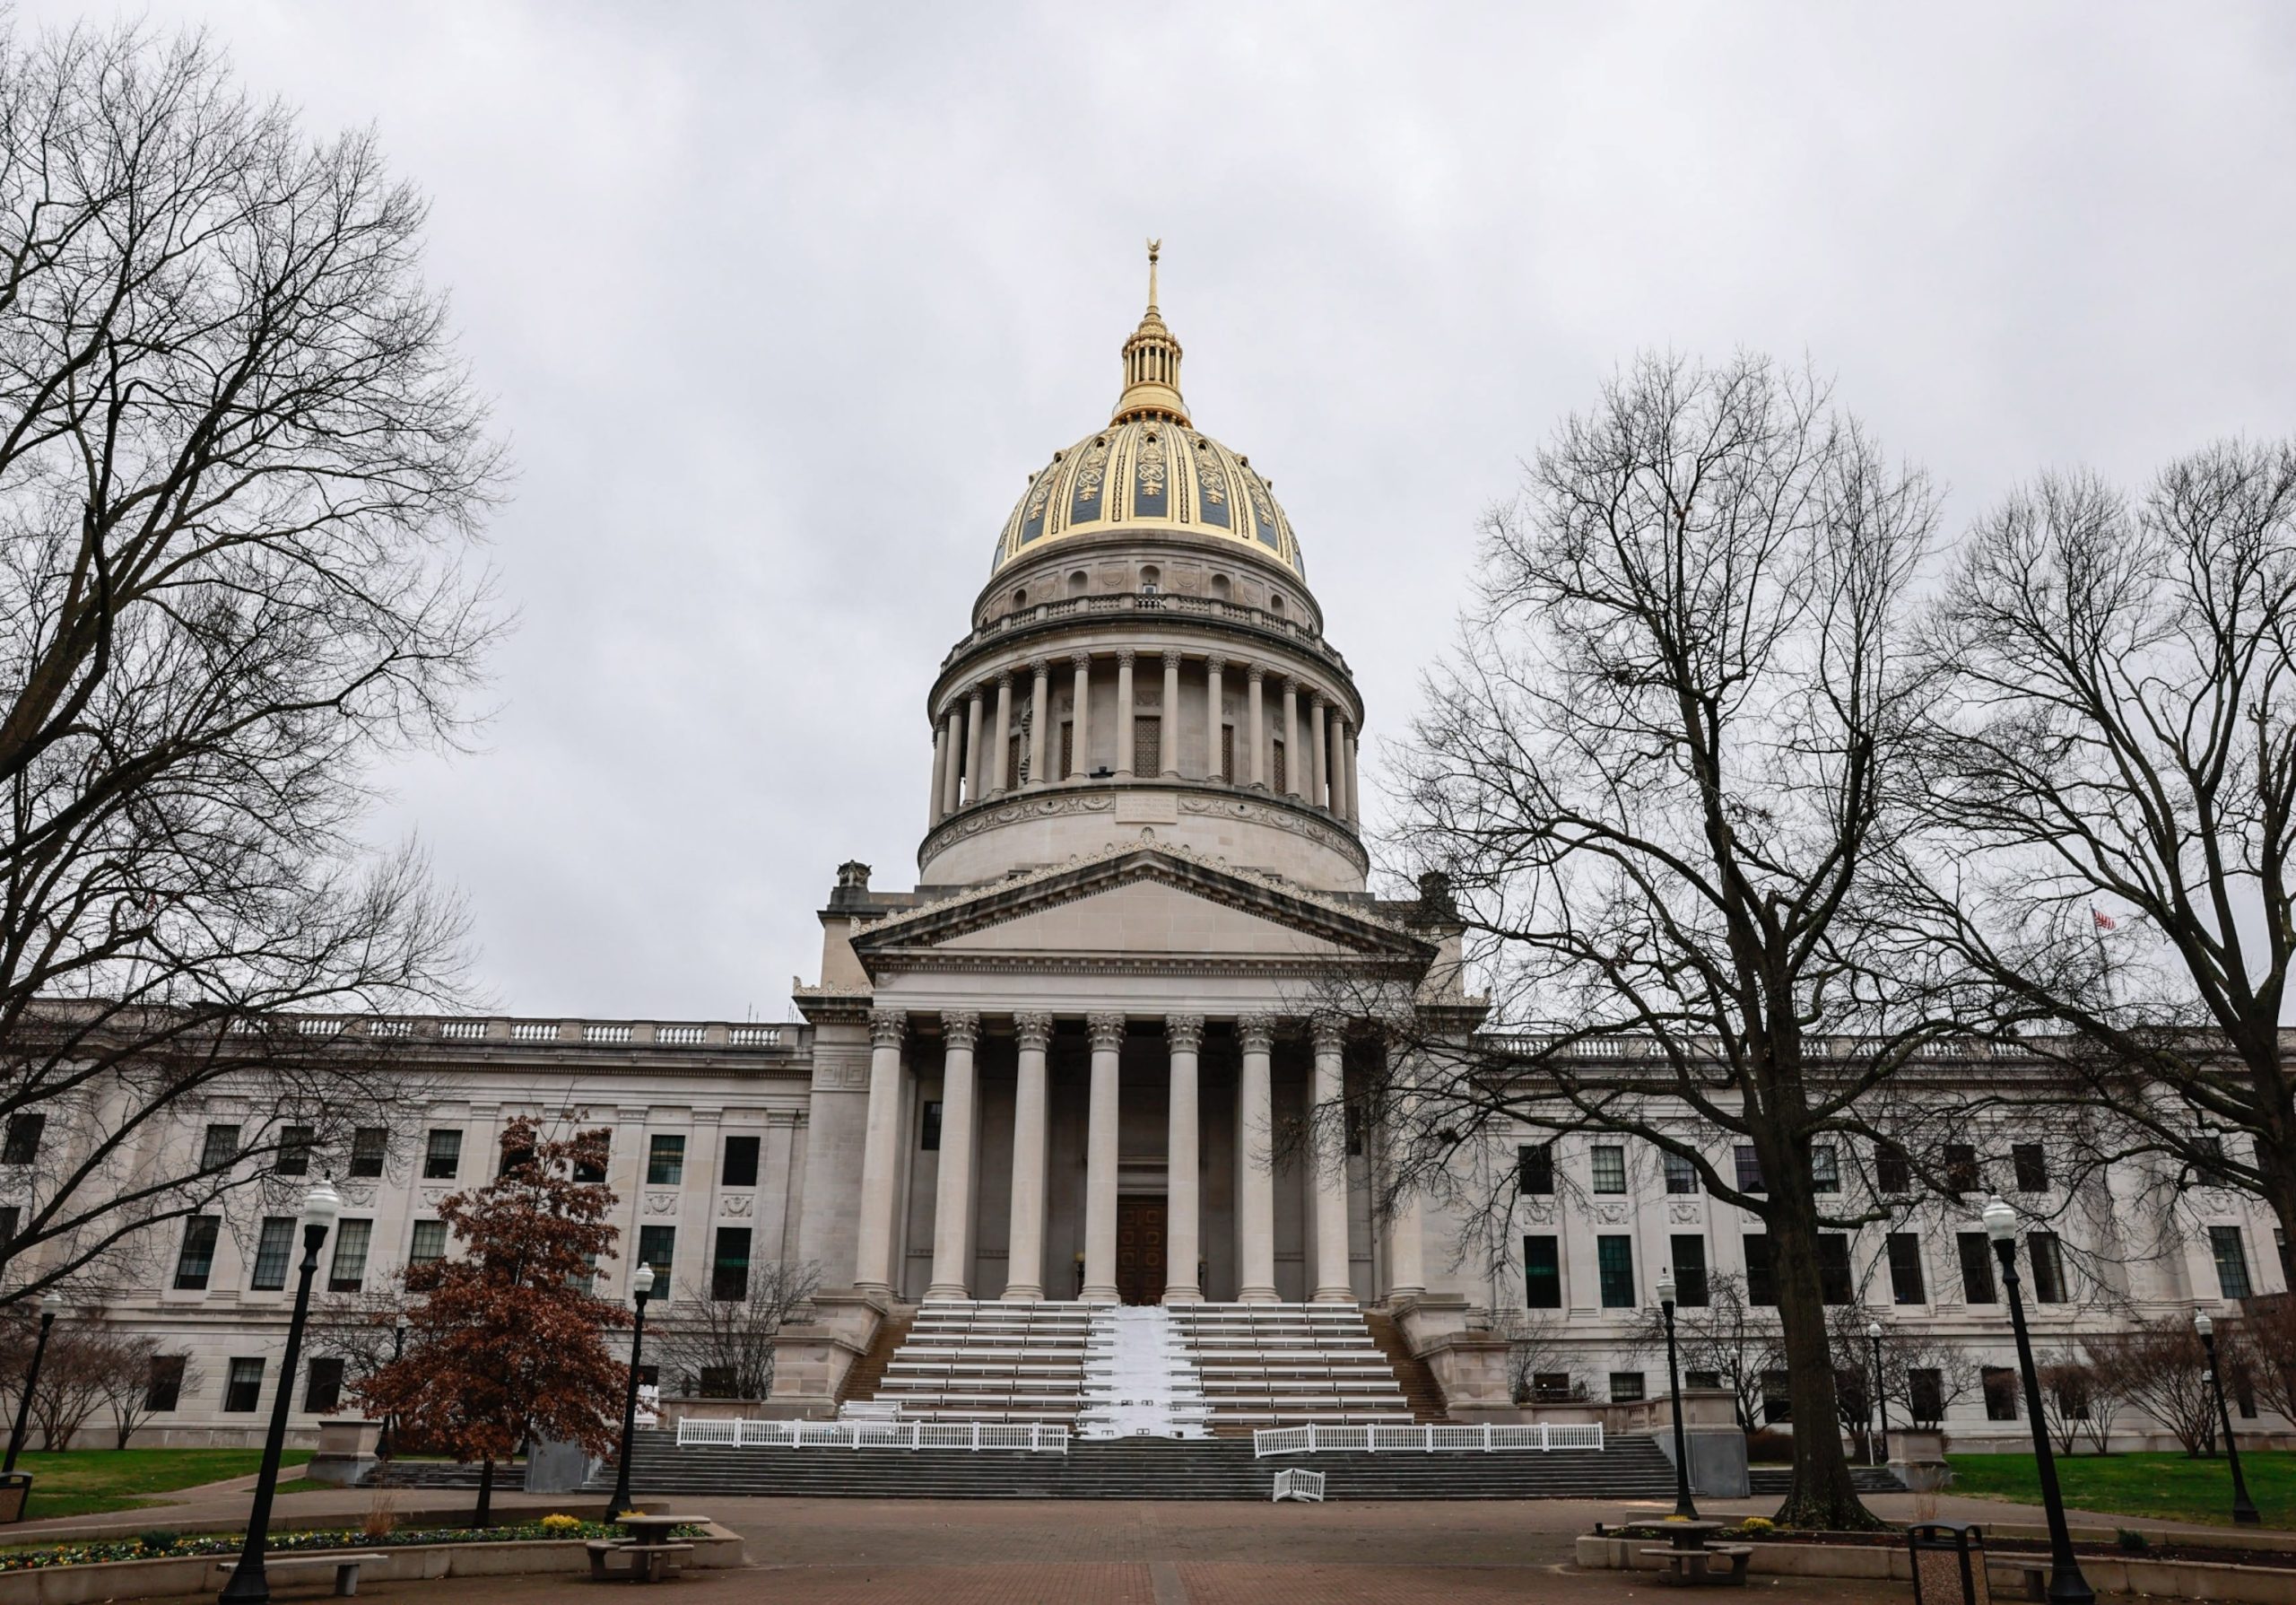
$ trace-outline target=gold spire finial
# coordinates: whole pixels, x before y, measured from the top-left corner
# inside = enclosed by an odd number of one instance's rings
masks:
[[[1148,307],[1152,311],[1157,308],[1157,268],[1161,249],[1161,239],[1152,239],[1147,241],[1148,257],[1150,271],[1149,277]]]
[[[1123,350],[1126,385],[1111,417],[1116,423],[1144,416],[1166,416],[1186,425],[1188,418],[1178,388],[1181,347],[1164,323],[1158,307],[1158,270],[1161,240],[1150,238],[1147,242],[1150,275],[1147,310]]]

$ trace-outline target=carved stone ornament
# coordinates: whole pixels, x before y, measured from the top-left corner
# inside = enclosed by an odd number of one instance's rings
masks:
[[[1692,1225],[1699,1224],[1701,1219],[1701,1210],[1696,1202],[1685,1199],[1671,1200],[1668,1207],[1669,1221],[1677,1224]]]
[[[944,1042],[948,1050],[970,1052],[977,1045],[979,1033],[979,1015],[970,1011],[946,1011],[941,1016]]]
[[[721,1210],[724,1215],[734,1217],[748,1217],[752,1214],[754,1200],[752,1195],[743,1193],[727,1195],[721,1201]]]
[[[645,1196],[645,1207],[648,1213],[658,1215],[669,1215],[676,1212],[681,1196],[675,1191],[649,1191]]]
[[[928,840],[928,850],[932,850],[930,842],[966,839],[980,833],[1031,819],[1071,815],[1108,813],[1114,808],[1115,798],[1106,791],[1094,794],[1057,794],[1014,799],[980,806],[949,818]]]
[[[371,1205],[376,1195],[376,1185],[370,1181],[345,1180],[338,1185],[344,1202],[358,1207],[367,1207]]]
[[[1054,1016],[1047,1013],[1022,1013],[1014,1016],[1014,1027],[1020,1048],[1026,1050],[1042,1051],[1048,1048],[1055,1029]]]
[[[1120,1047],[1126,1034],[1126,1017],[1122,1013],[1096,1013],[1087,1016],[1086,1025],[1091,1043],[1095,1050]]]
[[[1552,1202],[1531,1201],[1525,1204],[1524,1208],[1526,1217],[1534,1224],[1546,1225],[1552,1224],[1556,1217],[1556,1209]]]
[[[426,1186],[421,1189],[421,1198],[426,1207],[434,1208],[453,1192],[454,1189],[448,1186]]]
[[[1624,1224],[1628,1218],[1628,1209],[1624,1204],[1611,1203],[1598,1206],[1593,1211],[1596,1220],[1610,1226]]]
[[[872,1042],[874,1046],[900,1046],[906,1029],[906,1012],[901,1010],[876,1009],[870,1012],[869,1022]]]
[[[1282,807],[1229,798],[1184,795],[1178,799],[1181,813],[1206,816],[1218,816],[1279,829],[1302,836],[1351,859],[1361,862],[1364,858],[1361,845],[1343,831]]]
[[[1165,1026],[1169,1050],[1175,1053],[1195,1053],[1200,1051],[1205,1027],[1205,1018],[1202,1015],[1176,1014],[1166,1016]]]
[[[1245,1051],[1265,1052],[1270,1050],[1278,1025],[1275,1016],[1264,1014],[1251,1014],[1239,1016],[1236,1023],[1237,1034]]]

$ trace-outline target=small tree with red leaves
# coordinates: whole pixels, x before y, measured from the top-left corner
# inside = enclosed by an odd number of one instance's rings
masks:
[[[610,1136],[601,1128],[561,1139],[544,1138],[533,1122],[520,1119],[502,1132],[500,1172],[491,1183],[448,1197],[438,1211],[463,1252],[406,1269],[408,1342],[403,1355],[352,1385],[369,1413],[395,1415],[406,1435],[485,1466],[474,1524],[488,1524],[494,1461],[511,1456],[533,1437],[575,1443],[596,1455],[612,1452],[627,1369],[608,1349],[604,1334],[630,1322],[627,1312],[587,1291],[597,1259],[610,1255],[619,1232],[604,1219],[617,1199],[607,1185],[576,1178],[604,1173]]]

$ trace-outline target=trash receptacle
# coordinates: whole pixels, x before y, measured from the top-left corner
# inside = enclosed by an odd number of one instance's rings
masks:
[[[22,1519],[25,1505],[33,1479],[29,1472],[0,1472],[0,1523],[13,1523]]]
[[[1916,1524],[1908,1530],[1912,1574],[1917,1605],[1990,1605],[1989,1583],[1981,1530],[1977,1524],[1935,1522]]]

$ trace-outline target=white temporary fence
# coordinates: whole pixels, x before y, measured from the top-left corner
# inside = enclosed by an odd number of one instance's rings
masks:
[[[676,1443],[679,1446],[795,1447],[814,1446],[901,1449],[1004,1450],[1067,1453],[1070,1433],[1066,1426],[1022,1423],[838,1420],[814,1421],[688,1418],[679,1421]]]
[[[1601,1450],[1604,1446],[1603,1427],[1598,1424],[1362,1426],[1313,1425],[1255,1430],[1255,1458],[1292,1453],[1344,1452],[1400,1452]]]
[[[1279,1503],[1286,1499],[1321,1502],[1325,1499],[1326,1473],[1288,1468],[1277,1473],[1274,1480],[1273,1500]]]

